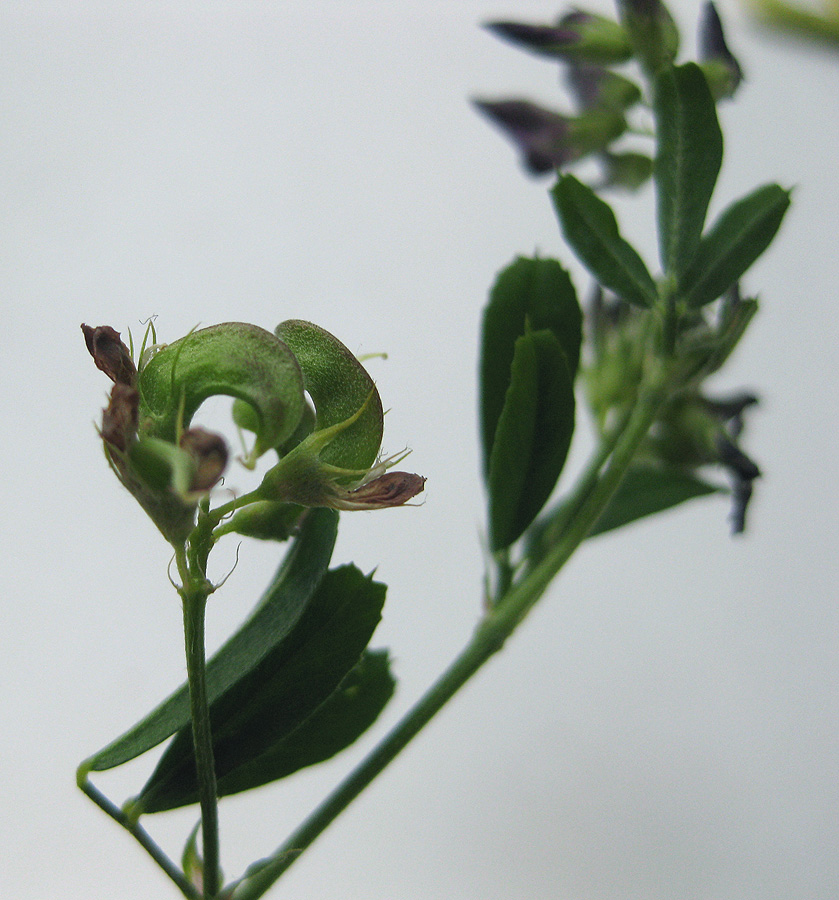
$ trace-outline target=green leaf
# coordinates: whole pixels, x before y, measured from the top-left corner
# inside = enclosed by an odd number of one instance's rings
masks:
[[[533,330],[549,329],[558,340],[565,354],[570,377],[573,383],[578,368],[581,342],[582,316],[574,288],[567,273],[556,260],[519,257],[498,275],[485,311],[483,321],[480,372],[481,394],[481,420],[485,473],[489,471],[489,461],[496,430],[510,382],[510,373],[516,339],[524,334],[528,325]]]
[[[666,510],[695,497],[721,492],[720,488],[706,482],[683,470],[646,464],[635,464],[629,468],[610,502],[588,535],[592,537],[623,526],[643,517]]]
[[[366,651],[338,688],[306,721],[260,756],[236,769],[218,781],[219,796],[225,796],[261,786],[286,777],[303,768],[326,760],[352,744],[372,725],[393,694],[395,682],[390,672],[387,651]]]
[[[256,608],[242,626],[208,661],[207,670],[208,697],[211,703],[256,669],[296,627],[327,568],[337,534],[337,513],[327,509],[316,509],[308,513],[280,568]],[[100,771],[115,767],[140,755],[188,725],[190,721],[188,688],[184,685],[135,726],[84,763],[86,770]]]
[[[327,572],[292,631],[267,654],[260,662],[209,707],[217,779],[236,778],[242,767],[248,767],[301,726],[330,696],[358,662],[379,621],[386,588],[350,565]],[[175,736],[136,801],[136,810],[145,813],[164,811],[198,801],[191,727],[186,725]]]
[[[552,194],[566,240],[597,281],[626,301],[642,307],[650,306],[658,299],[656,286],[643,261],[633,247],[620,236],[617,223],[611,208],[590,189],[571,175],[563,175],[553,189]]]
[[[690,262],[700,241],[709,204],[722,162],[723,143],[715,106],[705,76],[697,65],[690,63],[662,70],[656,79],[654,109],[656,125],[657,150],[654,167],[658,208],[658,223],[661,261],[665,272],[678,278]]]
[[[729,206],[702,239],[694,256],[681,281],[681,298],[691,307],[698,307],[717,299],[743,275],[770,244],[779,228],[790,202],[790,194],[775,183],[761,187]]]
[[[493,552],[503,548],[517,540],[534,519],[550,495],[563,468],[573,432],[575,406],[573,386],[561,345],[551,331],[527,332],[516,340],[511,371],[511,379],[496,431],[491,453],[488,479],[490,542]]]

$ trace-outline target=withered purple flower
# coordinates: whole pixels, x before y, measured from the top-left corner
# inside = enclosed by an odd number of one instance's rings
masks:
[[[132,442],[136,439],[138,420],[139,394],[135,387],[117,381],[113,387],[110,395],[108,407],[103,412],[101,435],[104,441],[115,449],[124,453]]]
[[[618,23],[611,19],[575,9],[563,16],[556,25],[536,25],[507,21],[495,21],[486,24],[487,29],[497,36],[533,53],[567,61],[576,60],[607,64],[624,62],[631,57],[631,47],[627,33]]]
[[[525,100],[513,99],[500,101],[475,100],[474,105],[504,131],[516,144],[523,155],[526,167],[534,174],[544,174],[578,158],[568,141],[569,131],[569,119]]]
[[[188,452],[195,464],[195,474],[190,487],[190,492],[205,493],[215,486],[221,478],[228,461],[228,451],[226,443],[219,434],[211,432],[199,427],[193,427],[183,433],[179,442],[180,447]]]
[[[627,125],[621,113],[615,110],[593,110],[577,117],[566,117],[525,100],[512,99],[499,101],[475,100],[474,105],[504,131],[515,143],[523,155],[525,165],[532,174],[542,174],[553,171],[576,161],[590,153],[600,151],[623,133]]]
[[[94,360],[95,365],[109,377],[113,382],[131,386],[136,385],[137,371],[128,349],[120,338],[120,333],[109,326],[92,327],[82,323],[81,328],[83,332],[87,348]]]

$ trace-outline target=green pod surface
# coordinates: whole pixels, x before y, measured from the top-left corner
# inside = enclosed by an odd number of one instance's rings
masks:
[[[319,326],[300,320],[287,320],[277,326],[276,334],[293,352],[302,371],[304,387],[313,401],[316,413],[315,432],[347,421],[364,407],[358,419],[332,439],[319,454],[321,461],[337,467],[356,470],[366,469],[375,463],[379,453],[383,431],[383,411],[380,397],[371,377],[351,351],[334,336]]]
[[[254,325],[231,322],[200,329],[159,350],[139,373],[140,408],[139,412],[140,428],[148,434],[172,442],[177,442],[178,430],[187,428],[198,407],[211,396],[221,395],[231,396],[248,404],[254,412],[257,426],[255,452],[256,457],[285,441],[297,428],[304,410],[303,377],[294,355],[278,337]]]

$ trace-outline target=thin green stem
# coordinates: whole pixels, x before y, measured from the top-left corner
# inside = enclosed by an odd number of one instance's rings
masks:
[[[202,900],[202,896],[195,886],[189,882],[182,871],[165,853],[142,827],[111,801],[86,778],[79,785],[82,791],[109,816],[125,829],[146,851],[157,864],[176,885],[188,900]]]
[[[767,24],[803,37],[818,40],[835,47],[839,44],[839,11],[826,4],[823,12],[812,10],[799,3],[787,3],[782,0],[750,0],[749,4],[759,17]]]
[[[217,894],[219,887],[219,842],[217,790],[209,708],[206,686],[206,662],[204,632],[206,604],[211,588],[202,573],[196,573],[181,550],[176,554],[183,583],[181,590],[183,606],[185,645],[191,716],[202,830],[204,865],[204,898],[212,898]]]
[[[654,420],[667,392],[669,381],[662,373],[641,391],[621,434],[617,437],[605,471],[590,488],[577,513],[556,543],[520,581],[512,584],[507,592],[482,620],[469,643],[440,678],[371,753],[301,825],[270,858],[245,877],[233,894],[234,900],[255,900],[263,895],[317,837],[384,769],[472,676],[498,651],[542,595],[552,580],[584,539],[604,509]]]
[[[555,545],[570,522],[598,483],[602,471],[614,450],[618,441],[624,432],[633,412],[634,407],[627,407],[622,413],[617,423],[602,436],[599,445],[568,495],[551,511],[532,527],[533,541],[528,550],[528,556],[534,564],[542,559],[549,548]]]

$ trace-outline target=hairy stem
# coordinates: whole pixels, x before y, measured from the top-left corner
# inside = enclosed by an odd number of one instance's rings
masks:
[[[193,567],[188,564],[182,552],[178,552],[178,563],[184,583],[181,589],[183,607],[186,657],[192,727],[203,839],[204,897],[209,899],[217,894],[219,887],[219,840],[217,791],[209,709],[206,687],[206,665],[204,632],[206,604],[211,588],[202,574],[197,577]]]

